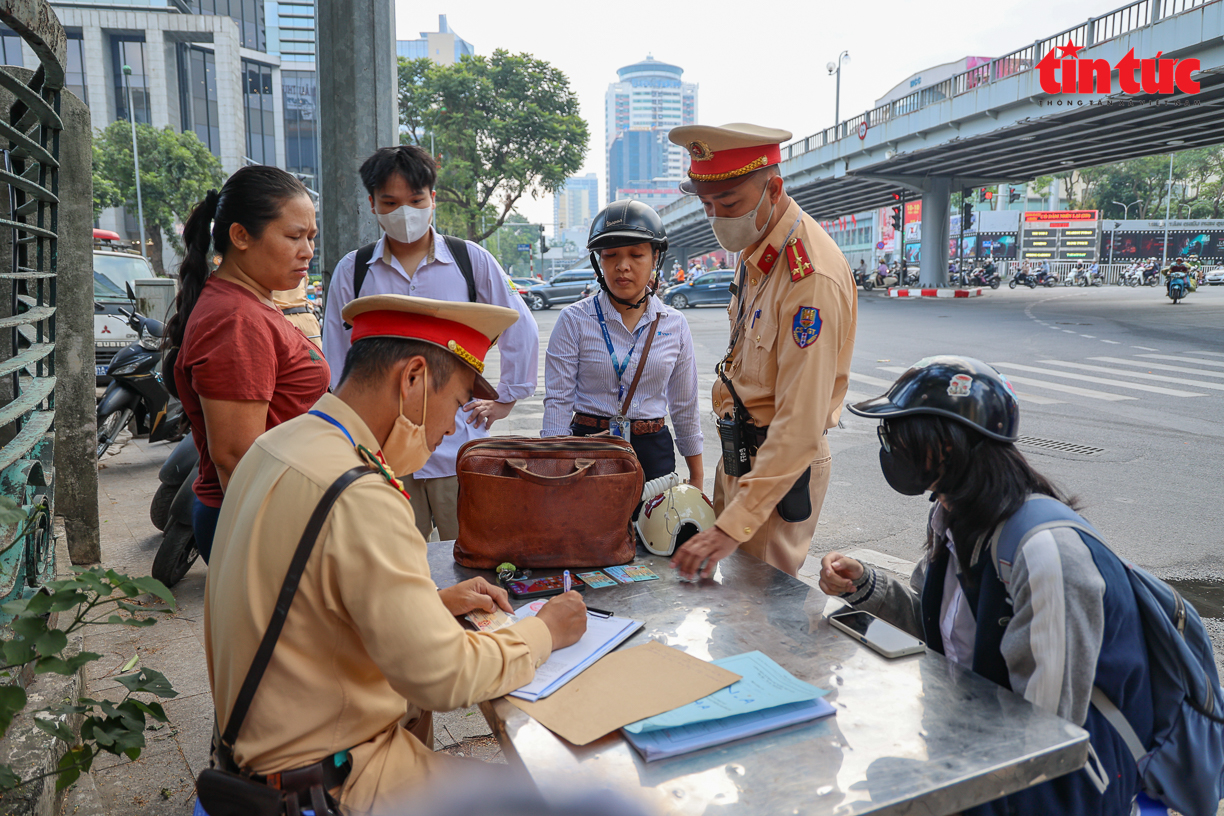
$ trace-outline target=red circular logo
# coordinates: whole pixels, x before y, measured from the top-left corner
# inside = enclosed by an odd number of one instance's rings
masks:
[[[867,134],[868,130],[868,125],[866,121],[860,123],[857,130],[857,135],[860,140],[864,140]]]

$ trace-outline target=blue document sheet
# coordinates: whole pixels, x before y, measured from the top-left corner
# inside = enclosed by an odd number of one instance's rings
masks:
[[[728,687],[680,708],[625,726],[624,731],[631,735],[723,719],[798,703],[809,703],[829,693],[796,678],[772,660],[758,651],[748,653],[713,661],[713,664],[740,675],[742,679]]]
[[[716,720],[692,723],[684,726],[661,729],[639,733],[625,733],[626,740],[649,762],[683,754],[743,738],[757,735],[798,723],[805,722],[834,714],[836,710],[823,698],[793,703]]]

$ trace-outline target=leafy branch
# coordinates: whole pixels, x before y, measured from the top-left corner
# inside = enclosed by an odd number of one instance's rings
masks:
[[[9,625],[13,637],[0,638],[0,653],[4,661],[0,675],[9,684],[0,686],[0,736],[5,735],[16,716],[25,709],[28,699],[25,691],[15,681],[17,671],[28,669],[37,674],[71,675],[102,656],[91,652],[69,653],[69,636],[87,626],[112,625],[147,627],[157,623],[151,612],[171,612],[176,608],[173,596],[161,582],[149,577],[133,578],[110,569],[96,568],[77,570],[73,577],[48,583],[34,595],[5,604],[0,609],[13,617]],[[81,697],[33,711],[34,726],[69,746],[55,770],[23,779],[15,768],[0,764],[0,793],[51,776],[58,776],[57,789],[64,789],[89,769],[95,757],[104,752],[136,760],[145,746],[144,732],[148,718],[164,723],[169,721],[160,702],[146,702],[133,696],[139,694],[165,699],[178,695],[165,676],[157,671],[143,667],[133,671],[139,658],[134,655],[125,665],[116,679],[127,691],[119,702]],[[149,593],[164,603],[162,608],[148,608],[133,601]],[[71,619],[63,629],[51,625],[52,615]],[[82,720],[79,736],[68,725],[75,716]],[[0,522],[11,508],[0,501]]]

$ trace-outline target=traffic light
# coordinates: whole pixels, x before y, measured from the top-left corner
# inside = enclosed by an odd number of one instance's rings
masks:
[[[973,226],[974,210],[973,205],[971,201],[965,201],[962,206],[962,231],[967,230]]]
[[[1020,191],[1013,187],[1009,187],[1009,203],[1013,203],[1020,200],[1021,196]]]
[[[539,241],[541,257],[548,251],[548,246],[545,237],[545,227],[541,224],[539,227]]]
[[[894,230],[899,231],[902,229],[902,207],[893,207],[891,211],[891,223]]]
[[[989,190],[983,190],[983,196],[985,201],[989,201],[993,200],[994,192]]]

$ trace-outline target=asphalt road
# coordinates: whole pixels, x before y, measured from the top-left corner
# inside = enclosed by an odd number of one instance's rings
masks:
[[[1083,512],[1121,555],[1165,578],[1221,579],[1222,517],[1216,496],[1224,466],[1224,288],[1203,288],[1176,306],[1158,289],[1060,289],[1000,289],[974,299],[897,299],[860,291],[858,329],[849,400],[880,395],[900,372],[919,358],[943,352],[976,356],[996,365],[1011,378],[1021,399],[1021,433],[1044,444],[1082,446],[1069,450],[1022,446],[1033,464],[1080,500]],[[880,476],[874,424],[844,412],[844,427],[829,432],[834,458],[832,480],[811,553],[867,547],[913,562],[920,557],[928,502],[895,494]],[[695,337],[702,392],[708,394],[715,378],[713,369],[728,340],[728,321],[722,306],[684,310]],[[522,402],[503,433],[538,433],[544,383],[541,375],[538,397]],[[707,489],[711,487],[719,447],[710,412],[704,415]],[[541,368],[548,335],[560,309],[535,313],[541,330]]]

